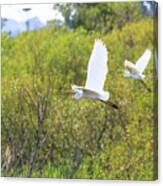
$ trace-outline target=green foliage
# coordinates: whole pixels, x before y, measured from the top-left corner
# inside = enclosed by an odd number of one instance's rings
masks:
[[[2,176],[16,176],[68,178],[123,179],[150,180],[156,178],[155,174],[156,150],[157,146],[153,130],[157,127],[155,126],[153,108],[155,107],[153,98],[154,92],[149,93],[139,81],[124,78],[123,75],[124,68],[123,63],[126,58],[134,62],[143,53],[146,48],[150,48],[153,52],[153,20],[150,19],[124,26],[121,30],[115,29],[110,33],[102,36],[95,32],[91,34],[80,28],[73,32],[67,32],[63,29],[56,29],[50,28],[41,30],[36,32],[22,33],[19,37],[12,39],[6,35],[2,35],[2,147]],[[86,77],[87,63],[94,43],[94,39],[100,37],[108,47],[109,55],[109,60],[108,65],[109,71],[104,88],[110,92],[110,99],[119,105],[120,109],[116,111],[97,101],[87,100],[76,101],[72,99],[72,95],[68,93],[71,88],[71,84],[84,85]],[[153,56],[145,72],[146,76],[146,83],[153,91]]]

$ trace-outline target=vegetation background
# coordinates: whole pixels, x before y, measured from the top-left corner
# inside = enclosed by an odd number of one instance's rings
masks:
[[[141,12],[141,3],[136,2],[132,3],[127,3],[59,4],[53,7],[61,11],[65,19],[65,23],[61,25],[58,20],[50,21],[47,26],[36,32],[29,32],[21,33],[17,38],[11,38],[6,34],[2,34],[2,99],[1,128],[2,132],[1,139],[2,158],[1,163],[3,176],[26,177],[71,178],[98,179],[118,179],[141,180],[152,180],[157,178],[157,131],[156,114],[157,102],[155,98],[155,86],[154,44],[155,38],[154,31],[154,18]],[[103,40],[109,52],[108,59],[108,65],[109,71],[104,88],[110,92],[110,99],[121,107],[119,110],[113,110],[98,101],[86,100],[77,101],[73,100],[71,95],[64,93],[70,90],[72,84],[84,85],[86,77],[87,65],[95,38],[99,38]],[[152,92],[148,92],[139,81],[124,78],[123,75],[124,68],[123,63],[125,58],[134,62],[140,57],[146,48],[150,48],[153,54],[145,73],[146,77],[145,82],[151,88]]]

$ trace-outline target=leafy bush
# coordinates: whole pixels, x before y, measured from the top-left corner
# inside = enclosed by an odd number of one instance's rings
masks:
[[[155,118],[153,110],[155,106],[153,87],[153,56],[145,72],[146,76],[146,84],[151,88],[152,92],[148,92],[139,81],[124,78],[123,75],[124,68],[123,63],[126,58],[134,62],[143,53],[146,48],[150,48],[153,52],[153,20],[147,18],[146,20],[124,26],[121,30],[115,29],[112,32],[102,36],[98,33],[88,33],[84,30],[80,28],[73,32],[68,32],[63,29],[46,28],[36,32],[22,33],[19,37],[12,39],[6,35],[2,35],[2,148],[2,175],[4,176],[73,178],[118,179],[134,179],[151,180],[155,178],[157,173],[155,165],[157,157],[156,152],[157,147],[155,134],[156,128]],[[109,71],[104,88],[110,92],[110,99],[121,107],[118,111],[112,110],[101,102],[89,100],[74,101],[69,93],[71,88],[71,84],[84,85],[86,77],[87,65],[95,38],[101,38],[107,46],[109,53],[108,67]]]

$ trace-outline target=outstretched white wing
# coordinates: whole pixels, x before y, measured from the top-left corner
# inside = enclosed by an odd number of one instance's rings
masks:
[[[151,55],[151,51],[148,49],[146,49],[146,50],[142,56],[140,57],[136,63],[136,69],[141,73],[144,71],[150,59]]]
[[[94,47],[89,60],[87,74],[87,78],[85,88],[93,90],[97,92],[101,92],[103,89],[104,83],[106,78],[107,70],[108,72],[107,65],[107,50],[105,46],[101,40],[95,40]]]

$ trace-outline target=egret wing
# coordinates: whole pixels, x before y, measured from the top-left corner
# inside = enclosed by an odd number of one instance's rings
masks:
[[[136,65],[127,60],[125,60],[124,65],[127,69],[130,69],[128,70],[132,73],[136,73],[139,71],[136,69]],[[125,71],[125,75],[127,72],[128,71]]]
[[[135,65],[129,61],[127,60],[125,60],[124,65],[126,67],[132,70],[133,69],[135,68]]]
[[[105,46],[101,40],[95,40],[94,46],[90,57],[88,65],[87,76],[85,88],[93,90],[97,92],[101,92],[103,89],[104,84],[106,77],[107,71],[108,73],[107,62],[108,59],[107,54],[108,54],[107,50]]]
[[[151,51],[148,49],[147,48],[143,55],[139,58],[136,64],[136,69],[141,73],[144,71],[150,59],[151,55]]]

